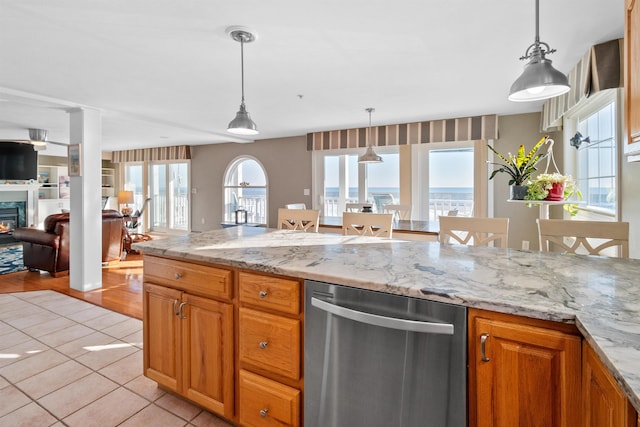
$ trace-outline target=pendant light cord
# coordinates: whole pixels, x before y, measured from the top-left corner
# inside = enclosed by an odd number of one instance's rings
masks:
[[[540,41],[539,34],[539,0],[535,0],[536,9],[535,12],[535,41],[536,45]]]
[[[243,50],[244,42],[244,36],[240,36],[241,50],[241,94],[242,92],[241,100],[241,104],[245,105],[244,104],[245,99],[244,92],[244,54]]]

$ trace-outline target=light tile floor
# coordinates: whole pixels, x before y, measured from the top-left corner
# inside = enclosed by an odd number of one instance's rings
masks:
[[[164,426],[229,427],[228,423],[208,412],[158,388],[156,383],[142,376],[142,321],[51,291],[0,294],[0,427],[77,426],[87,427],[92,426],[160,427]]]

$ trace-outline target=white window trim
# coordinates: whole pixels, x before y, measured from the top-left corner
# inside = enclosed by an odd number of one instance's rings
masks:
[[[351,148],[349,149],[318,150],[312,151],[312,175],[313,179],[312,192],[312,201],[313,209],[319,209],[323,212],[321,208],[323,204],[324,186],[325,179],[324,172],[324,158],[328,156],[361,155],[366,148]],[[358,176],[359,182],[365,183],[363,187],[359,186],[359,198],[362,199],[367,184],[366,175],[366,164],[359,164],[358,171]],[[400,148],[397,144],[392,146],[378,146],[374,147],[375,152],[379,154],[389,154],[400,153]]]
[[[578,210],[583,212],[588,215],[591,214],[602,217],[601,220],[605,220],[610,219],[620,221],[622,208],[621,203],[621,186],[622,180],[621,176],[624,147],[623,102],[623,88],[618,88],[598,92],[587,99],[564,116],[563,121],[563,140],[566,142],[563,144],[564,170],[564,174],[570,174],[575,177],[577,176],[577,150],[569,144],[570,139],[575,135],[578,125],[578,121],[598,111],[608,104],[615,101],[616,105],[616,168],[616,213],[612,214],[608,212],[604,212],[596,207],[578,206]],[[565,213],[565,218],[570,214]]]
[[[487,217],[491,212],[487,209],[494,204],[489,202],[490,200],[488,179],[488,170],[486,163],[488,153],[487,142],[483,140],[476,140],[474,141],[442,142],[440,143],[418,144],[412,146],[411,162],[412,168],[412,192],[411,196],[414,216],[417,218],[424,203],[422,196],[429,187],[429,174],[428,161],[426,151],[434,149],[474,148],[474,216]]]
[[[224,190],[231,188],[265,188],[265,224],[269,224],[269,178],[266,169],[261,161],[255,157],[250,155],[239,155],[230,161],[227,165],[223,174],[222,189],[222,214],[221,218],[225,219],[226,191]],[[253,160],[259,165],[263,172],[265,179],[265,185],[244,187],[239,185],[234,186],[226,184],[229,171],[238,163],[246,160]]]

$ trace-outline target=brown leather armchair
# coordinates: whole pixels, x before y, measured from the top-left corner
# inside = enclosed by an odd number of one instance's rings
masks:
[[[13,237],[22,242],[24,265],[30,269],[45,270],[55,277],[68,274],[69,266],[69,246],[70,238],[69,213],[51,214],[44,220],[44,230],[32,228],[19,228],[14,230]],[[124,227],[122,214],[115,210],[102,210],[102,262],[105,263],[121,259],[123,248],[123,241],[126,231]]]

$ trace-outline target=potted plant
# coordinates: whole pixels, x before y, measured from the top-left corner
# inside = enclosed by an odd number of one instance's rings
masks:
[[[573,196],[581,200],[582,196],[576,185],[575,181],[571,175],[565,175],[558,173],[543,173],[538,175],[535,179],[528,181],[527,186],[528,190],[524,199],[534,201],[538,200],[561,201],[566,200]],[[572,216],[577,213],[576,204],[565,204],[564,207]]]
[[[508,184],[510,185],[510,198],[517,200],[524,200],[528,188],[526,184],[536,169],[538,162],[546,157],[548,153],[538,154],[538,150],[550,139],[545,134],[533,147],[526,155],[524,145],[520,145],[516,157],[508,152],[508,157],[503,155],[495,150],[491,145],[487,147],[501,159],[503,163],[487,162],[490,164],[500,166],[493,171],[489,179],[493,179],[500,172],[508,174],[510,177]]]

